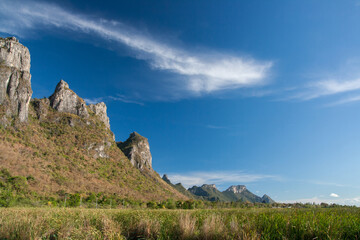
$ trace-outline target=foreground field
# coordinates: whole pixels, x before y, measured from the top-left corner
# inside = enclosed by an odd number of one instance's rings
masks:
[[[0,213],[0,239],[360,239],[360,209],[356,208],[321,209],[235,209],[207,210],[128,210],[102,209],[40,208],[1,208]]]

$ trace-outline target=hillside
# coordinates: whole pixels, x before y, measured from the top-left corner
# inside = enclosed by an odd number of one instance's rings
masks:
[[[0,39],[0,163],[2,171],[11,176],[16,176],[24,180],[23,184],[34,194],[42,196],[57,196],[64,193],[75,193],[86,194],[97,193],[114,194],[119,197],[140,200],[188,199],[186,197],[165,183],[151,167],[151,163],[146,169],[139,169],[131,163],[128,157],[118,148],[107,117],[105,104],[87,105],[84,100],[71,90],[66,82],[61,80],[57,86],[53,95],[48,98],[30,100],[32,92],[30,81],[30,55],[27,49],[14,38]],[[0,188],[5,186],[0,184]]]
[[[231,186],[226,190],[222,192],[218,190],[214,184],[205,184],[200,187],[194,186],[188,189],[189,192],[196,196],[200,197],[205,200],[211,201],[234,202],[238,201],[242,202],[263,203],[274,203],[275,201],[265,194],[262,198],[256,195],[251,192],[243,185]]]

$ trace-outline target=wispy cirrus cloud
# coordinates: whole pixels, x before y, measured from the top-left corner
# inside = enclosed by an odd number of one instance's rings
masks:
[[[335,80],[335,79],[319,81],[312,83],[308,84],[305,88],[305,91],[302,92],[295,95],[294,94],[294,98],[297,98],[303,100],[309,100],[321,97],[338,94],[342,93],[346,93],[358,90],[360,90],[360,77],[359,79],[347,80]]]
[[[239,171],[221,171],[205,172],[197,171],[199,172],[177,173],[169,173],[167,174],[170,180],[174,183],[182,183],[186,188],[191,187],[195,185],[210,184],[222,185],[225,184],[240,184],[256,182],[264,180],[278,180],[281,178],[275,175],[255,174],[247,173]]]
[[[148,62],[152,68],[172,72],[179,76],[186,91],[196,94],[200,94],[209,93],[225,89],[231,89],[257,86],[265,84],[271,68],[273,64],[271,61],[259,61],[254,59],[221,53],[198,53],[185,49],[174,47],[156,40],[149,36],[144,36],[138,31],[118,21],[95,18],[88,15],[80,14],[67,10],[57,5],[49,4],[43,2],[27,1],[4,1],[0,3],[0,19],[2,23],[0,26],[0,31],[23,36],[32,31],[37,30],[49,29],[54,30],[65,30],[90,36],[91,37],[95,35],[106,41],[110,41],[127,47],[133,51],[133,56]]]
[[[95,104],[104,101],[117,101],[125,103],[135,104],[143,106],[145,104],[139,101],[133,100],[123,95],[119,94],[115,95],[117,96],[110,96],[94,98],[86,98],[84,99],[87,104]]]

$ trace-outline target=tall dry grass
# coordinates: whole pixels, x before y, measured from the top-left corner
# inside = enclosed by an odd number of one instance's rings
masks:
[[[308,210],[280,209],[270,210],[266,209],[251,209],[191,210],[133,210],[62,208],[1,208],[0,213],[0,239],[123,239],[197,239],[201,240],[224,239],[315,239],[360,239],[360,209],[356,208]]]

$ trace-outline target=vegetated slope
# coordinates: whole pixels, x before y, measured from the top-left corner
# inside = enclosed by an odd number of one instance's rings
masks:
[[[169,198],[184,199],[185,197],[167,185],[155,172],[144,174],[131,165],[130,161],[117,146],[109,129],[88,109],[90,116],[86,119],[73,114],[59,112],[48,106],[46,118],[38,119],[34,106],[35,102],[30,103],[28,124],[18,124],[14,122],[12,126],[0,127],[0,162],[1,168],[5,168],[13,175],[23,176],[33,179],[29,184],[29,189],[42,195],[56,195],[59,191],[72,193],[77,192],[102,192],[117,195],[128,198],[142,200],[160,200]],[[4,107],[0,105],[1,109],[0,118],[4,113]],[[106,157],[99,157],[105,153]]]
[[[200,187],[196,186],[194,186],[188,189],[189,192],[199,197],[204,200],[213,201],[221,201],[225,202],[236,201],[236,200],[230,198],[218,190],[214,184],[204,184]]]

